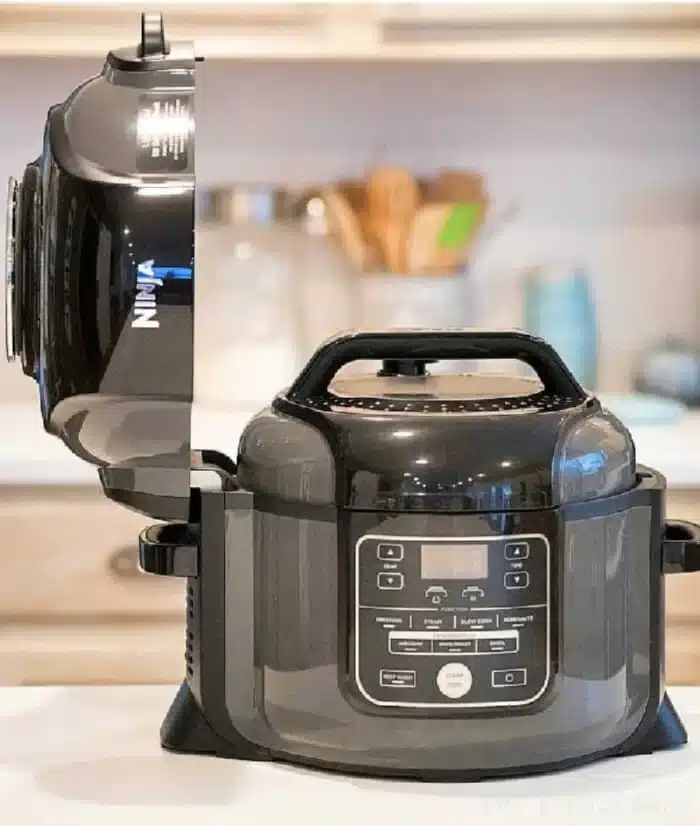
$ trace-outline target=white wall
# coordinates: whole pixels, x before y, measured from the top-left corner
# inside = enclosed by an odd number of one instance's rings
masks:
[[[604,389],[627,387],[632,363],[645,348],[670,331],[699,344],[700,271],[700,64],[432,66],[233,64],[209,62],[200,67],[197,106],[198,178],[204,184],[230,180],[308,183],[361,173],[373,161],[407,164],[417,173],[429,174],[444,165],[468,165],[485,172],[496,207],[515,201],[521,206],[518,220],[484,251],[476,269],[488,288],[484,322],[518,323],[517,273],[523,265],[549,258],[581,262],[589,268],[599,302],[603,350],[601,378]],[[46,109],[98,66],[92,61],[0,60],[0,179],[21,172],[24,163],[38,152]],[[4,399],[35,399],[31,382],[0,365],[0,392]]]

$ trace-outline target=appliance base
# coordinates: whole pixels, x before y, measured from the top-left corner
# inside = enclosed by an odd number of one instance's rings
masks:
[[[622,756],[644,754],[648,754],[658,751],[682,746],[688,742],[687,732],[668,694],[665,693],[655,721],[641,741],[628,749],[624,748],[618,753]]]
[[[641,740],[630,746],[623,744],[618,748],[551,764],[483,770],[446,770],[424,771],[353,767],[348,765],[297,757],[257,746],[239,735],[234,739],[225,739],[216,733],[204,716],[186,680],[181,685],[161,727],[160,735],[163,748],[177,753],[196,754],[243,760],[284,762],[352,775],[448,782],[464,782],[542,774],[576,767],[609,757],[639,755],[679,747],[687,743],[687,732],[668,695],[664,695],[656,720]]]
[[[162,747],[169,751],[185,754],[198,754],[232,759],[253,760],[271,760],[271,756],[263,749],[239,736],[234,740],[225,739],[215,732],[203,714],[188,683],[183,681],[167,713],[160,730],[160,738]]]

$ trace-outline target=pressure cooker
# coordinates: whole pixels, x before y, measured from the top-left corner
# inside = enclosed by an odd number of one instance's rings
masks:
[[[622,424],[581,387],[548,344],[518,331],[393,331],[345,333],[322,345],[296,381],[250,422],[241,438],[234,474],[222,473],[222,490],[193,493],[194,518],[185,524],[150,527],[141,537],[141,562],[145,571],[188,577],[188,675],[161,732],[166,748],[256,759],[278,759],[361,773],[448,780],[520,774],[572,765],[598,757],[645,752],[685,742],[685,732],[664,689],[664,572],[699,568],[700,529],[686,523],[664,523],[665,480],[658,472],[636,464],[633,440]],[[514,359],[530,365],[537,377],[429,373],[433,361]],[[378,371],[343,377],[343,368],[354,361],[379,362]]]
[[[664,520],[665,480],[659,472],[637,464],[631,435],[574,377],[548,343],[518,331],[386,330],[341,333],[321,345],[298,377],[247,424],[235,450],[191,436],[196,367],[207,354],[196,350],[196,278],[194,204],[194,49],[166,41],[160,18],[144,16],[140,46],[110,53],[101,72],[48,112],[41,153],[10,188],[7,241],[7,352],[37,384],[44,427],[96,468],[107,497],[158,520],[139,537],[141,569],[151,574],[184,578],[187,598],[184,681],[161,728],[161,744],[172,751],[251,760],[283,761],[351,773],[439,780],[470,780],[559,769],[602,757],[644,753],[682,745],[687,734],[666,693],[664,678],[664,575],[700,569],[700,527]],[[524,362],[533,376],[472,373],[469,365],[499,360]],[[455,373],[437,369],[441,360],[455,365]]]

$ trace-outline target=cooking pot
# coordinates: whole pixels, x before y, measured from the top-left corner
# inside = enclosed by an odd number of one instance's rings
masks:
[[[700,564],[700,528],[683,523],[664,523],[665,480],[658,472],[635,464],[634,442],[622,424],[581,388],[551,346],[522,332],[432,331],[355,332],[334,337],[317,351],[295,382],[249,423],[241,438],[236,467],[221,468],[221,490],[194,489],[190,522],[149,528],[139,542],[143,570],[188,578],[187,677],[161,732],[165,748],[245,758],[283,760],[360,773],[430,779],[472,779],[553,769],[604,756],[644,752],[685,742],[685,732],[665,693],[663,675],[663,572],[697,569]],[[430,373],[430,364],[440,360],[516,359],[532,367],[539,379],[495,375]],[[378,372],[344,377],[342,367],[354,361],[379,360]]]

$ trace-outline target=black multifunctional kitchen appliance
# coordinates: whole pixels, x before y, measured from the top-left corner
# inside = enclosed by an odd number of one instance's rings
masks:
[[[140,537],[141,566],[147,572],[187,579],[186,677],[161,729],[162,744],[175,751],[257,760],[279,760],[350,772],[441,780],[517,775],[575,765],[598,757],[649,752],[685,743],[686,733],[664,690],[664,573],[700,568],[700,528],[664,519],[664,477],[636,463],[633,441],[623,425],[582,388],[549,345],[524,333],[459,330],[361,331],[341,334],[320,346],[298,378],[248,423],[234,457],[215,444],[189,444],[193,391],[194,281],[194,53],[191,46],[167,43],[158,17],[144,16],[141,46],[110,53],[102,71],[49,111],[41,154],[10,189],[8,220],[8,351],[38,383],[45,426],[79,456],[97,466],[106,495],[161,521]],[[434,362],[505,360],[527,363],[534,377],[435,371]],[[366,372],[346,368],[368,362]]]

